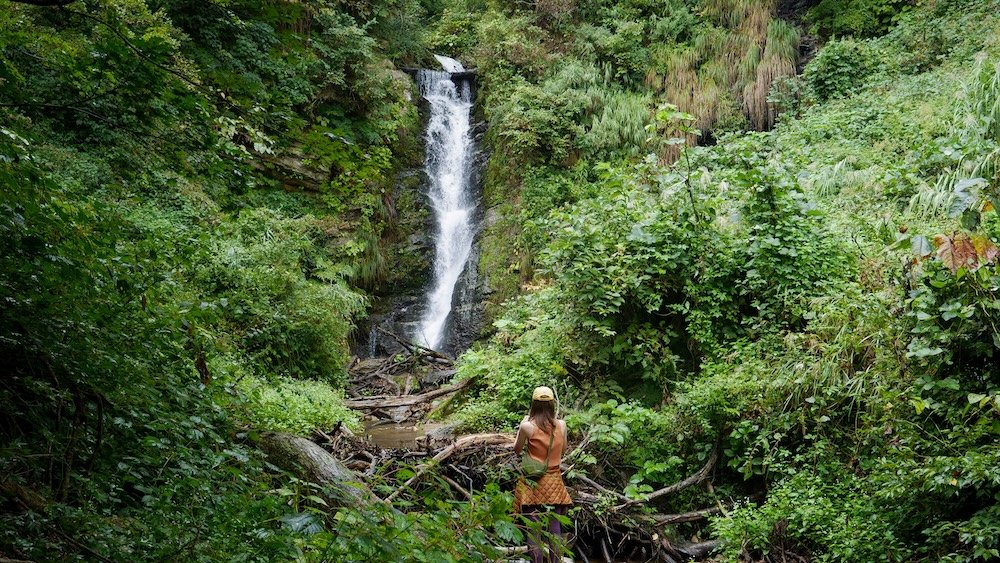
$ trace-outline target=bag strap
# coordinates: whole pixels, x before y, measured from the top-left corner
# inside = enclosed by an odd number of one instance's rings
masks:
[[[554,440],[555,432],[559,430],[558,422],[556,422],[553,429],[550,434],[550,438],[545,457],[544,463],[548,466],[549,458]]]

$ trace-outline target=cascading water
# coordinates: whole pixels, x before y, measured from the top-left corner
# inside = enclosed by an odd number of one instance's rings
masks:
[[[462,65],[453,59],[435,55],[446,71],[418,70],[416,77],[420,93],[430,104],[430,115],[426,131],[426,146],[425,169],[430,183],[428,193],[436,225],[433,284],[428,293],[421,320],[417,325],[414,340],[428,348],[439,349],[445,342],[449,319],[452,314],[456,287],[469,262],[475,236],[476,203],[471,194],[472,159],[474,151],[471,123],[472,94],[469,82],[453,79],[452,73],[464,72]]]

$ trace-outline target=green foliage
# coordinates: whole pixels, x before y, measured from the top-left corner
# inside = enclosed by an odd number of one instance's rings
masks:
[[[428,31],[429,38],[427,40],[429,47],[436,52],[450,54],[469,53],[476,37],[468,31],[474,27],[475,19],[472,13],[447,7],[438,19],[435,27]]]
[[[343,406],[343,394],[323,382],[291,380],[283,378],[276,381],[267,381],[248,376],[237,383],[238,390],[246,396],[245,416],[254,428],[307,435],[316,429],[329,430],[343,424],[356,429],[358,425],[357,413]]]
[[[100,556],[113,560],[265,560],[302,558],[305,532],[280,525],[290,508],[268,492],[277,476],[248,442],[240,423],[300,432],[355,418],[339,401],[347,355],[347,336],[368,302],[348,281],[363,277],[348,239],[361,222],[377,247],[388,216],[380,206],[387,176],[411,157],[417,114],[407,97],[410,80],[395,70],[386,56],[417,57],[419,2],[314,3],[190,2],[182,0],[157,4],[128,0],[54,8],[12,3],[0,10],[0,191],[0,290],[5,304],[0,314],[0,351],[5,359],[0,386],[0,471],[46,504],[27,511],[4,489],[0,552],[25,559],[70,560]]]
[[[424,221],[420,214],[400,219],[390,180],[398,168],[420,156],[409,80],[394,68],[427,60],[426,42],[478,68],[477,108],[489,123],[486,200],[494,219],[483,242],[483,263],[497,300],[524,292],[497,311],[492,339],[460,358],[457,375],[474,380],[473,391],[456,402],[458,419],[471,429],[509,429],[522,417],[533,385],[554,386],[573,431],[592,443],[574,470],[601,473],[633,498],[692,474],[719,443],[712,492],[693,488],[670,500],[677,512],[767,492],[711,524],[730,559],[790,555],[820,560],[986,560],[997,557],[1000,382],[997,294],[998,39],[994,1],[943,0],[913,6],[894,0],[823,1],[809,14],[820,33],[855,37],[829,41],[796,80],[798,32],[774,17],[775,3],[742,0],[502,3],[393,0],[280,3],[109,0],[50,9],[14,3],[0,11],[0,290],[0,352],[7,361],[0,376],[0,474],[41,496],[47,510],[22,510],[5,487],[0,552],[21,559],[72,560],[98,553],[112,560],[493,560],[499,545],[523,540],[508,514],[510,497],[491,485],[467,503],[446,502],[439,481],[412,493],[417,503],[330,511],[315,486],[275,473],[247,443],[259,428],[304,432],[353,420],[340,395],[348,334],[367,302],[360,292],[402,275],[391,243]],[[769,129],[778,107],[790,110],[772,133],[738,133],[747,126]],[[441,19],[421,30],[424,13]],[[689,148],[699,136],[713,146]]]
[[[494,109],[494,118],[490,135],[496,137],[496,143],[503,147],[505,157],[510,161],[523,162],[558,163],[566,159],[575,147],[577,137],[582,136],[583,131],[575,119],[584,110],[583,101],[568,92],[557,93],[526,84],[522,84],[507,93],[507,99]]]
[[[766,494],[711,524],[729,559],[902,560],[974,561],[995,558],[997,396],[996,238],[1000,231],[996,210],[996,16],[989,2],[935,2],[887,15],[891,2],[845,2],[825,25],[854,26],[852,39],[828,40],[801,78],[770,82],[769,101],[791,109],[771,133],[714,135],[715,147],[686,148],[701,123],[666,105],[653,113],[645,144],[665,156],[643,160],[635,139],[623,134],[643,108],[659,107],[671,84],[688,93],[694,84],[749,84],[795,49],[794,30],[757,18],[758,3],[717,1],[689,10],[713,24],[677,33],[674,45],[644,44],[657,75],[646,75],[647,90],[630,83],[612,88],[606,78],[626,67],[600,48],[606,32],[621,24],[667,17],[642,3],[579,2],[576,26],[559,27],[572,50],[552,50],[560,71],[532,72],[502,83],[582,100],[567,120],[585,125],[589,139],[622,138],[611,151],[598,143],[580,142],[565,160],[540,160],[537,153],[504,157],[503,184],[491,186],[506,215],[523,212],[517,229],[505,228],[521,258],[521,296],[501,307],[491,342],[464,356],[462,371],[479,383],[461,411],[465,424],[479,429],[511,427],[524,411],[526,389],[540,382],[558,387],[571,426],[589,439],[589,454],[575,460],[575,470],[594,472],[634,497],[692,474],[720,436],[721,456],[712,485],[732,498]],[[671,510],[697,509],[716,502],[700,490],[672,497]],[[708,64],[722,46],[738,55],[729,65]],[[746,28],[773,28],[756,50]],[[772,38],[775,64],[762,64]],[[698,107],[720,108],[708,94]]]
[[[897,19],[900,13],[907,11],[914,3],[910,0],[823,0],[807,11],[806,18],[811,25],[811,32],[824,38],[849,36],[862,37],[872,37],[884,33]]]
[[[607,27],[581,27],[579,41],[585,43],[577,49],[593,49],[599,63],[606,64],[611,68],[615,79],[629,83],[640,82],[648,65],[648,54],[644,44],[646,28],[642,22],[616,18],[607,21]]]
[[[565,355],[574,354],[578,344],[573,344],[563,316],[550,314],[542,305],[556,298],[549,290],[523,296],[523,305],[510,311],[505,317],[494,322],[498,330],[497,341],[509,343],[502,349],[475,350],[464,353],[457,369],[459,378],[472,378],[486,385],[489,389],[477,399],[461,409],[459,417],[466,426],[479,429],[508,427],[520,420],[530,403],[530,395],[524,391],[540,385],[551,385],[554,378],[565,375]],[[569,400],[564,395],[561,400]]]
[[[849,39],[835,39],[826,44],[806,67],[804,77],[811,90],[819,101],[848,96],[857,91],[861,86],[863,81],[871,71],[871,61],[865,44]]]
[[[364,300],[343,283],[343,270],[318,253],[310,234],[310,219],[286,219],[271,212],[245,210],[237,220],[227,225],[232,231],[226,239],[215,246],[210,264],[199,277],[199,281],[218,295],[218,301],[202,303],[201,308],[219,306],[232,321],[235,334],[249,353],[272,373],[289,376],[325,379],[332,382],[342,382],[347,358],[346,338],[353,326],[352,318],[363,310]]]
[[[894,561],[907,556],[907,551],[894,536],[889,522],[881,517],[881,508],[859,488],[851,475],[843,475],[840,481],[831,481],[829,477],[800,472],[769,491],[767,502],[760,506],[750,505],[737,508],[728,518],[713,521],[713,529],[731,549],[726,555],[732,559],[745,550],[767,553],[778,546],[800,553],[814,553],[816,561]]]
[[[685,468],[684,459],[679,454],[686,454],[684,429],[672,411],[663,412],[632,402],[620,402],[614,398],[605,402],[596,404],[576,420],[572,420],[575,426],[586,428],[597,454],[604,458],[603,462],[617,468],[635,470],[630,480],[635,492],[643,492],[641,487],[675,482],[683,478],[682,472]],[[648,448],[640,449],[629,446],[636,443],[648,444]]]
[[[750,229],[746,281],[750,294],[758,296],[750,302],[762,315],[785,325],[798,322],[803,319],[807,309],[805,300],[820,291],[820,284],[832,282],[850,266],[847,254],[830,242],[817,218],[822,213],[788,182],[788,175],[776,174],[761,164],[748,171],[753,192],[743,210],[744,218]]]
[[[645,148],[647,136],[646,126],[651,122],[650,101],[649,97],[630,94],[612,93],[604,98],[601,113],[596,116],[586,136],[584,143],[595,155],[613,155],[620,152],[633,155],[638,154]]]
[[[440,493],[440,487],[423,498],[424,505],[420,511],[402,512],[379,503],[363,509],[343,509],[332,514],[326,527],[308,538],[312,558],[321,561],[394,561],[449,562],[494,560],[501,556],[496,544],[517,541],[522,537],[510,514],[511,495],[502,491],[495,485],[491,485],[482,493],[478,493],[469,503],[458,503],[441,500],[435,493]]]

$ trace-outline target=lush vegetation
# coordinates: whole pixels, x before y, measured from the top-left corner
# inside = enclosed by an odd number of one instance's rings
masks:
[[[771,133],[735,132],[689,101],[614,78],[597,50],[582,50],[587,25],[555,27],[542,18],[505,21],[511,32],[570,37],[575,49],[553,53],[540,67],[493,73],[529,88],[560,92],[575,111],[549,120],[514,111],[529,123],[495,141],[503,158],[518,158],[524,132],[533,132],[529,172],[496,188],[519,192],[521,214],[500,227],[519,236],[521,257],[509,269],[526,292],[501,309],[490,343],[464,355],[460,372],[481,382],[483,392],[459,413],[472,428],[512,425],[525,405],[523,388],[555,379],[564,402],[573,405],[571,424],[601,450],[576,462],[608,478],[608,466],[618,468],[619,485],[634,496],[680,480],[697,469],[718,441],[725,461],[710,490],[688,494],[676,512],[767,492],[711,524],[731,558],[792,552],[821,560],[986,560],[997,556],[996,391],[1000,381],[997,288],[998,109],[1000,105],[1000,53],[992,2],[939,2],[894,12],[891,22],[865,17],[879,28],[852,28],[845,10],[829,18],[831,4],[825,1],[808,13],[818,33],[854,35],[828,41],[797,77],[770,82],[767,111],[782,112]],[[586,141],[609,125],[632,126],[619,108],[611,122],[599,117],[611,96],[630,96],[647,158],[599,151]],[[635,39],[646,49],[681,48],[712,27],[702,21],[688,37]],[[692,124],[716,144],[675,152],[692,141]],[[574,79],[592,106],[572,105],[574,88],[550,86]],[[488,96],[485,110],[505,124],[510,97],[492,107]],[[743,125],[761,125],[744,96]],[[894,5],[868,2],[878,12]]]
[[[409,79],[390,62],[414,56],[423,10],[416,2],[359,3],[151,2],[125,0],[36,7],[6,2],[0,5],[0,282],[0,354],[5,358],[0,386],[0,466],[4,494],[0,554],[36,559],[102,556],[114,560],[219,559],[270,560],[295,557],[308,534],[281,521],[303,512],[271,486],[288,478],[266,465],[253,443],[258,430],[308,431],[357,418],[340,404],[350,332],[378,290],[408,276],[392,240],[408,233],[392,180],[395,169],[419,162],[419,121],[408,95]]]
[[[507,512],[511,497],[492,486],[468,503],[446,502],[430,486],[421,504],[330,510],[314,487],[268,465],[254,443],[261,430],[308,432],[358,420],[341,402],[351,330],[380,298],[421,277],[421,262],[404,243],[425,217],[395,174],[420,162],[420,121],[403,67],[421,65],[433,51],[457,57],[479,70],[478,113],[488,124],[484,196],[494,218],[482,240],[481,271],[490,278],[490,335],[460,358],[459,376],[475,378],[474,391],[451,414],[468,429],[511,429],[525,409],[526,389],[544,383],[556,387],[576,439],[586,435],[590,448],[573,463],[635,497],[693,473],[717,447],[722,455],[710,488],[695,487],[670,500],[675,513],[746,498],[697,532],[723,540],[725,559],[793,553],[820,561],[983,560],[1000,557],[1000,394],[1000,217],[1000,23],[990,0],[823,0],[798,13],[779,13],[779,3],[738,0],[334,1],[295,2],[83,0],[59,7],[0,2],[0,353],[5,359],[0,386],[0,555],[35,559],[484,560],[519,534]],[[807,33],[822,43],[815,54],[799,50]]]

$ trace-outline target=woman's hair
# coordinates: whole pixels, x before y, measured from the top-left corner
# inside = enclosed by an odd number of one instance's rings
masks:
[[[551,433],[555,427],[555,401],[543,401],[533,400],[529,410],[529,418],[538,428],[547,433]]]

